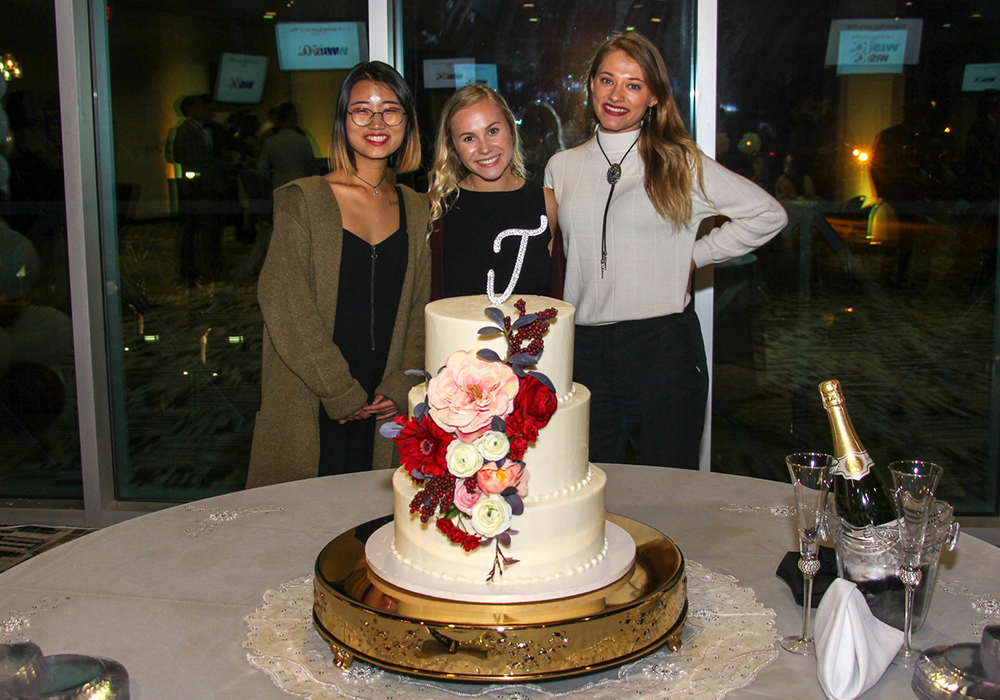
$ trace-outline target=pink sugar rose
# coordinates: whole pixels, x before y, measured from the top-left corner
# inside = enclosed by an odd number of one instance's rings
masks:
[[[486,494],[499,494],[509,487],[515,487],[517,495],[523,498],[527,495],[529,474],[527,470],[521,463],[507,459],[502,467],[495,469],[485,466],[476,473],[476,480],[479,487]]]
[[[485,495],[478,486],[475,479],[458,478],[455,482],[455,489],[453,501],[456,508],[467,515],[471,515],[472,507],[476,505]]]
[[[430,415],[441,428],[464,442],[471,442],[487,431],[494,416],[504,417],[513,410],[513,403],[519,387],[518,379],[509,366],[500,362],[481,361],[473,352],[457,351],[450,356],[445,367],[428,383],[427,396]]]

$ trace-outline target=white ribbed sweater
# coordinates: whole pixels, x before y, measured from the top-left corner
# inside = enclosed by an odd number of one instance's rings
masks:
[[[756,185],[703,155],[705,192],[695,182],[692,195],[692,219],[679,231],[656,213],[643,188],[643,169],[636,145],[622,163],[622,176],[616,187],[608,216],[607,230],[608,266],[602,280],[600,267],[602,220],[610,186],[606,179],[608,165],[594,138],[582,145],[554,155],[546,166],[544,185],[554,191],[567,259],[564,298],[577,307],[576,322],[583,325],[598,325],[621,321],[656,317],[681,312],[688,303],[687,283],[692,259],[698,267],[723,262],[749,253],[776,235],[785,225],[788,217],[779,203]],[[637,132],[601,134],[601,145],[611,162],[618,162],[636,138]],[[699,225],[705,218],[721,214],[731,220],[696,241]]]

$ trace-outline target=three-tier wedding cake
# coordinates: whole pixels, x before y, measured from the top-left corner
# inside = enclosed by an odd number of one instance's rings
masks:
[[[575,589],[595,588],[612,582],[630,569],[635,546],[625,533],[613,533],[614,564],[608,561],[609,543],[605,511],[605,473],[588,460],[590,391],[572,380],[575,307],[546,297],[525,296],[513,304],[493,305],[485,295],[437,300],[425,307],[427,382],[410,391],[411,415],[399,418],[383,433],[395,437],[403,463],[393,476],[394,512],[391,546],[395,578],[420,577],[468,587],[541,585],[550,590]]]

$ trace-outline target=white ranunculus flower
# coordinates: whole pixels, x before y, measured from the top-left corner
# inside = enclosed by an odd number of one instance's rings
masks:
[[[509,528],[512,512],[511,507],[503,497],[495,494],[481,500],[473,506],[471,514],[471,524],[476,533],[486,538],[491,538],[505,531]]]
[[[472,476],[480,469],[483,463],[483,458],[476,446],[471,443],[466,443],[459,440],[454,440],[448,446],[446,453],[446,460],[449,472],[455,476],[461,478]]]
[[[474,442],[485,461],[496,461],[505,458],[509,451],[509,441],[505,433],[496,431],[488,431],[481,437]]]

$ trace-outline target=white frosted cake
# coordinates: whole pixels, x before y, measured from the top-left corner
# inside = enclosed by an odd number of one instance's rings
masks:
[[[438,300],[426,306],[426,370],[433,379],[410,392],[411,417],[396,421],[403,431],[431,430],[427,441],[411,437],[408,450],[400,447],[403,465],[393,476],[394,512],[392,551],[399,562],[427,575],[449,581],[523,583],[559,580],[598,567],[608,550],[605,528],[605,474],[588,461],[588,442],[590,391],[572,381],[575,308],[569,304],[545,297],[521,296],[529,315],[554,308],[556,318],[534,321],[523,344],[527,355],[537,355],[532,339],[539,338],[545,345],[537,364],[517,366],[525,359],[510,348],[507,337],[515,335],[520,314],[511,301],[496,308],[485,295]],[[452,488],[451,502],[420,511],[430,494]],[[520,428],[525,415],[541,415],[536,440],[531,428]],[[442,472],[444,441],[448,441],[447,472],[433,482],[429,476]],[[457,409],[448,403],[456,393],[469,402]],[[464,424],[473,410],[481,410],[483,417]],[[507,316],[507,334],[499,332],[500,316]],[[423,460],[425,474],[412,463]],[[492,365],[484,366],[479,359],[492,359]],[[520,378],[509,374],[511,365]],[[507,403],[510,393],[520,393]]]

